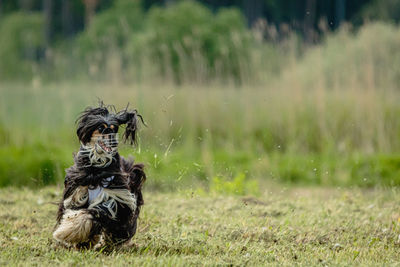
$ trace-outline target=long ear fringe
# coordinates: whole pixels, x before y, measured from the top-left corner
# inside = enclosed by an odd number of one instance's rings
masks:
[[[137,110],[132,110],[130,111],[126,109],[122,111],[120,111],[117,115],[117,119],[119,124],[126,124],[125,133],[124,131],[123,138],[124,142],[128,143],[132,145],[136,144],[137,142],[138,119],[139,118],[141,122],[145,125],[147,124],[145,124],[141,115],[137,113]]]

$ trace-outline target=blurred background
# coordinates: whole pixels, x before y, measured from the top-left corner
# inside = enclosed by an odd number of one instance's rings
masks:
[[[72,154],[80,148],[75,133],[75,119],[86,106],[96,105],[99,99],[120,109],[124,108],[128,102],[142,114],[148,126],[141,128],[139,146],[133,150],[125,145],[120,152],[146,164],[148,173],[147,189],[165,191],[189,188],[206,192],[211,191],[230,194],[259,194],[267,184],[332,186],[383,187],[400,185],[400,80],[400,0],[225,0],[221,1],[137,0],[0,0],[0,158],[0,186],[41,186],[49,184],[62,184],[65,169],[73,163]]]

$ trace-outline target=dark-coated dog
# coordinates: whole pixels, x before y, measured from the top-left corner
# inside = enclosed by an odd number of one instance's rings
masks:
[[[136,232],[138,218],[143,201],[141,189],[146,177],[143,164],[134,164],[132,159],[126,159],[119,155],[117,134],[120,126],[126,124],[123,140],[132,145],[136,143],[138,123],[143,121],[142,117],[134,110],[123,110],[117,113],[114,107],[101,104],[96,108],[90,107],[83,111],[77,121],[77,135],[81,143],[80,150],[74,157],[74,165],[66,170],[65,187],[62,200],[59,205],[58,215],[53,237],[62,245],[75,248],[90,247],[98,248],[107,245],[120,245],[130,240]]]

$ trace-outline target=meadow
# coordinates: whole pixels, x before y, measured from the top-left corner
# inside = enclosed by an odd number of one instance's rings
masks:
[[[128,265],[153,266],[289,266],[297,265],[312,266],[330,265],[339,266],[371,266],[384,265],[397,266],[399,262],[400,230],[397,204],[400,199],[398,190],[337,190],[318,188],[284,188],[271,185],[260,197],[245,197],[216,194],[204,195],[190,190],[168,193],[146,194],[137,234],[129,245],[112,250],[90,250],[76,251],[55,247],[51,237],[51,233],[55,220],[56,205],[61,193],[62,187],[48,187],[38,190],[9,188],[0,190],[0,265],[21,266],[86,266],[101,265],[124,266]]]
[[[190,81],[197,73],[191,69],[178,85],[172,77],[147,76],[145,81],[127,82],[118,67],[110,72],[114,78],[107,80],[76,79],[49,81],[37,74],[29,82],[0,81],[0,207],[0,264],[23,265],[57,265],[127,264],[185,266],[189,264],[198,265],[357,265],[398,264],[399,229],[398,190],[400,183],[400,105],[399,79],[400,75],[400,29],[392,24],[373,23],[356,30],[345,27],[327,36],[321,44],[299,48],[295,39],[287,39],[278,44],[265,44],[252,51],[252,73],[242,73],[242,81],[223,79]],[[122,110],[128,103],[142,115],[147,125],[140,128],[138,147],[120,146],[122,156],[133,156],[137,162],[145,162],[148,178],[144,190],[145,201],[137,235],[129,246],[110,251],[70,251],[55,248],[50,236],[55,219],[56,203],[60,197],[65,170],[73,161],[73,153],[78,150],[75,120],[84,107],[97,105],[99,99]]]

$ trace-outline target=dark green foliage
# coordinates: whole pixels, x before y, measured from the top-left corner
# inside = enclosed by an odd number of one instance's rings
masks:
[[[0,121],[0,144],[7,144],[8,141],[10,137],[8,132],[2,124]]]
[[[203,81],[212,78],[232,79],[236,81],[242,81],[249,66],[251,43],[251,39],[245,26],[244,19],[237,9],[227,9],[221,10],[215,15],[208,9],[194,1],[184,1],[165,9],[157,7],[150,10],[147,18],[146,31],[132,38],[129,49],[133,60],[139,59],[141,63],[145,60],[150,61],[152,65],[158,68],[158,74],[167,78],[171,78],[178,83],[191,80]]]
[[[351,177],[355,184],[365,186],[373,186],[378,184],[382,185],[391,186],[400,186],[400,156],[396,155],[375,155],[377,156],[363,157],[359,158],[350,162],[349,163],[351,170]]]
[[[381,20],[391,22],[400,22],[400,2],[397,0],[374,0],[363,8],[360,13],[357,17],[368,20]]]
[[[286,56],[277,56],[278,53],[286,54],[294,52],[294,47],[280,51],[264,40],[266,36],[280,48],[288,46],[287,37],[296,34],[302,35],[306,1],[226,1],[172,1],[166,6],[160,1],[118,0],[112,1],[98,0],[95,16],[83,31],[85,11],[83,2],[78,0],[67,1],[56,1],[51,8],[51,19],[44,23],[42,10],[45,5],[40,1],[22,1],[19,5],[10,0],[2,1],[0,33],[3,41],[0,45],[0,80],[31,80],[34,75],[43,80],[67,80],[79,78],[128,82],[137,81],[172,81],[178,84],[189,83],[203,83],[213,81],[227,81],[239,84],[250,81],[270,80],[280,74],[287,61]],[[355,20],[372,19],[395,21],[399,20],[397,11],[400,5],[394,0],[374,1],[367,5],[368,1],[356,0],[346,5],[347,19],[353,18],[361,6],[365,7]],[[325,17],[330,21],[335,21],[326,27],[337,28],[334,0],[315,2],[315,19],[308,27],[317,29],[318,19]],[[268,23],[258,21],[258,26],[254,28],[259,41],[254,43],[254,36],[246,24],[246,18],[254,23],[259,15],[265,17]],[[45,47],[44,29],[50,30],[49,47]],[[306,47],[302,41],[297,41],[300,52]],[[261,7],[254,15],[251,11],[251,7]],[[224,9],[225,6],[242,8],[243,13],[237,8]],[[386,80],[385,75],[378,73],[382,80]],[[290,27],[279,24],[290,23]],[[390,73],[396,73],[396,67]]]
[[[76,48],[78,52],[79,58],[84,60],[88,68],[95,65],[97,69],[90,74],[98,73],[102,75],[107,71],[107,61],[116,56],[122,65],[128,63],[124,61],[126,57],[123,52],[128,40],[138,32],[142,30],[144,17],[139,1],[117,0],[111,8],[104,11],[95,16],[89,27],[78,37],[76,44]]]
[[[205,161],[200,151],[184,152],[185,148],[177,148],[175,152],[167,157],[161,153],[149,152],[141,153],[138,157],[138,161],[145,162],[149,179],[147,187],[154,190],[167,191],[199,186],[210,189],[211,191],[236,194],[253,194],[257,192],[257,181],[272,181],[290,184],[334,186],[358,186],[362,187],[381,186],[400,186],[400,157],[396,155],[361,156],[357,155],[349,156],[331,155],[333,156],[311,155],[275,154],[270,157],[269,162],[260,169],[257,168],[258,160],[257,155],[247,155],[240,151],[233,153],[219,149],[210,155],[215,159],[209,166]],[[0,163],[0,187],[12,185],[17,186],[40,186],[62,182],[65,174],[64,170],[72,164],[72,157],[71,148],[63,148],[38,143],[21,147],[13,146],[0,146],[0,155],[2,159]],[[129,155],[129,152],[122,150],[122,155]],[[214,172],[215,176],[211,176]]]
[[[135,32],[141,30],[144,16],[141,9],[140,5],[137,1],[121,0],[117,0],[112,8],[102,12],[95,16],[89,27],[80,37],[80,47],[84,53],[90,53],[94,52],[93,49],[97,49],[103,53],[108,49],[113,47],[118,48],[122,48],[125,44],[128,38]]]
[[[11,79],[16,79],[18,80],[31,78],[34,73],[37,72],[38,63],[44,55],[43,19],[40,13],[29,13],[17,12],[6,16],[1,20],[0,27],[0,34],[1,38],[0,47],[0,80]]]
[[[72,163],[72,155],[65,150],[46,144],[36,143],[35,144],[20,146],[8,145],[0,147],[0,157],[3,159],[0,162],[0,186],[7,186],[11,185],[20,186],[32,186],[37,187],[63,181],[64,174],[64,169]]]

